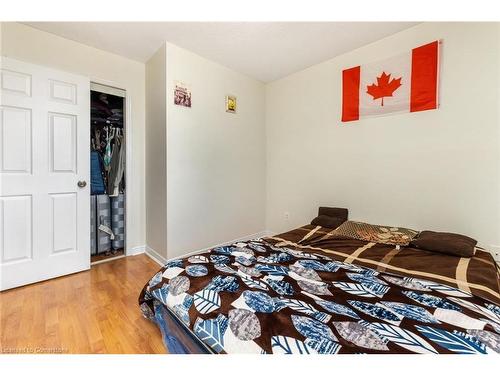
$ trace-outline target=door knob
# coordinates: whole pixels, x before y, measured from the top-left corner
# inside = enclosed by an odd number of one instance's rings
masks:
[[[83,188],[87,185],[86,181],[78,181],[77,185],[79,186],[77,187]]]

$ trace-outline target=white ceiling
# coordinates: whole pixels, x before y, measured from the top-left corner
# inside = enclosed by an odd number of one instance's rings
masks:
[[[409,22],[248,22],[229,23],[209,22],[33,22],[25,24],[57,35],[145,63],[166,40],[170,42],[237,71],[264,82],[272,81],[375,41],[415,25]]]

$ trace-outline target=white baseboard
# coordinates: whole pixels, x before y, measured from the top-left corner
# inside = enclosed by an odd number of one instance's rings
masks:
[[[140,245],[142,246],[137,246],[130,249],[127,249],[126,254],[128,256],[132,256],[145,253],[146,249],[146,245]]]
[[[159,264],[163,266],[167,261],[187,257],[202,252],[206,251],[215,247],[228,245],[236,242],[243,241],[270,236],[274,234],[274,232],[267,230],[265,230],[260,232],[252,234],[246,236],[222,243],[209,246],[205,248],[196,250],[179,256],[167,259],[161,255],[156,251],[150,247],[146,245],[145,248],[145,254]]]
[[[150,247],[146,245],[145,252],[146,255],[148,256],[157,263],[162,266],[166,265],[167,259],[161,255],[156,251]]]
[[[92,266],[103,263],[114,261],[118,259],[126,257],[126,255],[118,255],[120,256],[115,256],[107,258],[108,259],[104,259],[97,261],[95,261],[90,263],[91,265]]]

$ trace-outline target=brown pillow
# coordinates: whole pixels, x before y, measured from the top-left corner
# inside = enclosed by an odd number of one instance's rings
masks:
[[[460,234],[440,232],[426,231],[422,231],[416,239],[412,240],[411,245],[417,248],[435,252],[438,252],[463,257],[472,257],[474,254],[477,241],[469,237]]]
[[[343,222],[348,220],[348,209],[344,208],[332,207],[319,207],[318,213],[318,217],[319,216],[325,215],[326,216],[338,218],[343,220]]]
[[[325,215],[320,215],[318,216],[312,220],[311,225],[317,225],[328,228],[334,229],[341,225],[345,220],[343,218],[333,217]]]

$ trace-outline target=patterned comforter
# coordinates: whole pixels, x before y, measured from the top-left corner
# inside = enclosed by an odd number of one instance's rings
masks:
[[[500,308],[493,299],[488,300],[461,289],[426,278],[420,278],[354,263],[352,257],[342,259],[313,246],[306,248],[303,240],[285,241],[281,238],[271,238],[236,243],[232,245],[219,247],[193,256],[168,262],[145,286],[139,299],[144,316],[154,320],[155,310],[161,305],[166,306],[195,336],[215,353],[291,353],[311,354],[362,353],[500,353]],[[369,243],[358,243],[358,253],[369,248]]]

